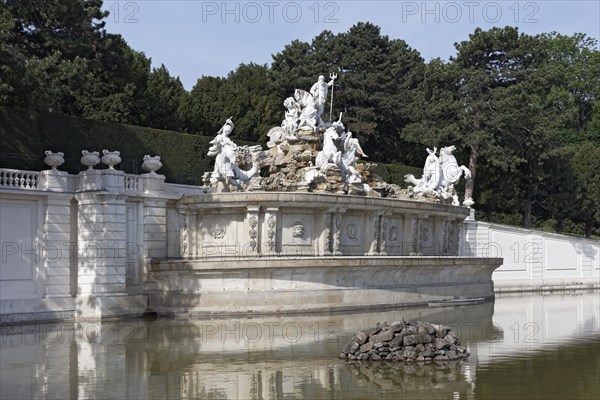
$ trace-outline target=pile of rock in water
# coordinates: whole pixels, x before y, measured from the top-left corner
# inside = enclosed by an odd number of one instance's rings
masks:
[[[361,330],[356,333],[340,354],[340,358],[348,360],[362,360],[406,362],[424,362],[457,360],[467,358],[470,354],[469,350],[461,345],[459,338],[446,326],[417,321],[417,322],[402,321],[389,324],[385,323],[374,328]]]

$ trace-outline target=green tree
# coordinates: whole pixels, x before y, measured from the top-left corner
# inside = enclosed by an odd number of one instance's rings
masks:
[[[400,40],[391,40],[386,36],[381,35],[380,28],[370,23],[357,23],[346,32],[334,35],[329,31],[324,31],[309,43],[294,41],[281,52],[273,55],[272,73],[274,85],[283,89],[279,94],[281,98],[291,96],[295,88],[308,90],[319,76],[334,72],[339,76],[336,82],[333,113],[343,112],[345,125],[363,140],[363,147],[371,158],[382,161],[392,161],[410,158],[414,151],[407,148],[412,146],[404,142],[400,132],[410,119],[411,104],[415,90],[421,80],[424,65],[419,53]],[[329,106],[323,119],[328,119]]]
[[[132,50],[121,36],[105,33],[103,19],[109,15],[101,10],[102,0],[7,0],[1,10],[0,22],[1,34],[6,40],[0,47],[0,56],[9,68],[1,68],[0,98],[3,105],[25,107],[31,110],[49,110],[53,112],[117,122],[140,123],[147,111],[146,87],[150,69],[150,61],[142,54]]]
[[[151,127],[168,130],[181,130],[182,128],[180,113],[181,104],[185,97],[186,92],[179,78],[173,78],[163,63],[159,68],[155,68],[150,75],[147,86],[148,102],[149,102],[148,119],[144,125]]]
[[[88,61],[89,69],[94,77],[89,81],[90,87],[83,112],[84,117],[92,119],[114,122],[134,124],[142,124],[150,119],[147,88],[150,71],[151,61],[142,53],[131,49],[120,35],[106,34],[98,45],[98,52],[94,59]]]
[[[572,198],[571,208],[575,214],[575,219],[585,222],[585,231],[586,237],[591,238],[592,232],[594,225],[600,226],[600,182],[598,179],[598,171],[600,171],[600,148],[597,142],[583,142],[575,147],[573,153],[571,160],[575,178],[575,189]]]
[[[196,83],[182,105],[182,114],[185,130],[191,133],[198,133],[204,135],[210,135],[217,132],[220,126],[224,123],[223,114],[224,101],[222,99],[221,91],[225,82],[225,78],[205,76],[202,76]]]
[[[532,91],[538,51],[537,43],[532,37],[519,33],[516,28],[506,27],[487,30],[476,29],[469,39],[456,45],[457,55],[447,64],[435,59],[427,66],[417,106],[418,121],[406,128],[406,136],[413,140],[428,145],[452,143],[459,147],[459,155],[464,151],[469,152],[469,167],[473,177],[466,182],[465,197],[472,197],[481,159],[486,166],[485,170],[495,174],[493,181],[499,184],[499,179],[519,181],[519,187],[512,187],[515,192],[495,190],[494,196],[506,196],[512,198],[526,193],[535,197],[544,185],[539,179],[544,169],[544,161],[553,147],[547,148],[552,132],[547,130],[547,120],[539,117],[547,105],[539,99],[539,90]],[[524,201],[524,224],[528,226],[531,207],[530,198]],[[486,194],[486,201],[490,204],[490,196]]]
[[[102,20],[107,14],[99,10],[103,2],[96,0],[85,1],[77,0],[60,1],[56,0],[45,1],[39,0],[24,1],[7,0],[2,12],[2,34],[7,40],[3,47],[11,50],[5,53],[10,64],[19,74],[18,79],[12,79],[11,99],[4,99],[4,105],[18,106],[69,113],[78,112],[81,108],[78,102],[86,89],[91,75],[87,74],[87,60],[95,54],[96,45],[104,33]],[[13,22],[6,25],[3,17],[8,14]]]
[[[221,127],[227,118],[232,117],[236,127],[233,134],[240,139],[251,141],[266,141],[266,135],[269,129],[282,121],[283,107],[272,91],[272,83],[267,65],[241,64],[235,71],[228,74],[227,78],[201,77],[193,88],[183,108],[184,120],[189,131],[212,135]]]

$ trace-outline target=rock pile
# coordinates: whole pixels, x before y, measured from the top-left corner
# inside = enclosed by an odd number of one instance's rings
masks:
[[[417,322],[402,321],[389,324],[385,323],[374,328],[358,331],[342,351],[340,358],[347,360],[359,360],[417,362],[444,361],[464,359],[470,355],[469,350],[461,345],[459,338],[446,326],[417,321]]]

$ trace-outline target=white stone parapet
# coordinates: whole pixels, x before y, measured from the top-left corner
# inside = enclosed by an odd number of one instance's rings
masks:
[[[113,169],[87,169],[75,175],[54,168],[38,172],[0,168],[0,206],[2,226],[2,260],[0,279],[0,322],[25,320],[128,315],[141,315],[147,310],[147,288],[152,288],[152,280],[147,273],[145,267],[150,257],[167,257],[167,203],[183,196],[164,183],[165,177],[153,172],[141,175],[129,174]],[[188,193],[202,192],[197,187],[188,187]]]
[[[494,272],[493,276],[496,292],[517,292],[530,290],[551,291],[557,290],[594,289],[600,288],[600,241],[534,230],[467,219],[464,223],[464,231],[462,235],[461,255],[473,257],[500,257],[504,259],[503,265]]]
[[[186,217],[178,222],[182,233],[182,247],[188,249],[188,254],[171,255],[179,257],[212,258],[238,257],[245,254],[270,255],[275,254],[284,255],[290,252],[304,256],[376,256],[391,255],[400,256],[419,255],[458,256],[459,231],[463,221],[469,213],[469,209],[450,205],[395,199],[315,193],[255,192],[235,192],[182,197],[175,205],[180,213]]]
[[[0,171],[0,188],[14,189],[33,190],[39,189],[40,173],[39,171],[28,171],[11,169],[1,168]]]
[[[429,271],[446,274],[463,273],[471,279],[482,257],[497,260],[486,266],[488,272],[504,258],[504,265],[493,274],[496,292],[600,287],[600,250],[597,241],[483,223],[467,217],[472,210],[451,205],[401,199],[300,192],[256,192],[206,193],[203,187],[165,183],[165,177],[153,172],[137,175],[113,169],[88,169],[74,175],[54,168],[39,172],[0,168],[0,202],[2,238],[2,260],[0,279],[0,322],[25,320],[138,315],[160,308],[169,313],[178,306],[157,302],[165,288],[171,287],[175,293],[163,294],[163,299],[175,299],[178,288],[168,281],[165,267],[174,268],[170,278],[183,277],[191,289],[201,276],[211,275],[202,285],[222,283],[220,302],[233,287],[243,291],[243,280],[234,277],[244,273],[250,265],[262,265],[247,283],[271,288],[283,284],[277,277],[286,276],[284,285],[307,284],[313,275],[329,283],[361,276],[385,284],[378,276],[389,276],[395,265],[413,273],[419,268],[405,259],[440,259],[427,265]],[[478,282],[463,287],[468,295],[489,295],[492,286],[483,274]],[[215,271],[227,264],[241,269],[227,272],[232,278],[215,280]],[[351,293],[374,296],[384,293],[378,287],[364,287]],[[384,302],[399,304],[411,299],[390,294]],[[318,292],[324,305],[332,292],[323,286]],[[309,285],[298,300],[310,298],[314,287]],[[312,264],[321,265],[323,269],[306,274]],[[474,260],[458,268],[453,260]],[[290,263],[290,257],[301,260],[303,265]],[[272,292],[272,301],[285,294]],[[258,293],[247,298],[256,301],[262,296]],[[244,299],[242,292],[234,294],[239,301]],[[150,298],[158,308],[148,308]],[[457,277],[456,294],[462,290]],[[417,283],[413,290],[426,290]],[[443,298],[451,293],[439,291]]]

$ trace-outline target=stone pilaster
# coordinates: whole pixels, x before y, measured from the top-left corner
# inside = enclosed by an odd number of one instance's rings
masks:
[[[322,228],[321,234],[319,240],[319,247],[318,256],[332,256],[332,233],[333,213],[329,210],[323,210],[318,219],[320,224]]]
[[[78,294],[106,294],[125,293],[126,277],[126,209],[126,196],[91,193],[81,193],[75,196],[79,202],[78,219],[78,236],[79,250],[78,259],[79,263],[78,274]]]
[[[387,253],[385,249],[386,248],[386,244],[388,231],[388,217],[389,215],[390,214],[386,213],[381,215],[380,219],[379,242],[379,255],[383,256],[387,255]]]
[[[76,244],[76,238],[71,231],[71,195],[64,195],[50,194],[45,201],[44,236],[42,249],[42,257],[44,265],[45,284],[44,297],[70,297],[75,290],[76,269],[71,267],[76,258],[72,257],[72,250]]]
[[[339,210],[333,213],[332,228],[333,229],[332,234],[332,249],[333,255],[338,256],[342,255],[342,252],[340,250],[341,230],[342,214],[343,212]]]
[[[378,250],[380,234],[380,222],[381,212],[370,212],[366,217],[366,227],[364,235],[364,241],[365,255],[373,256],[378,254]]]
[[[167,247],[166,206],[167,200],[161,199],[150,199],[146,198],[144,201],[143,214],[144,236],[144,253],[146,259],[153,258],[161,258],[167,256]]]
[[[409,214],[404,218],[403,225],[403,234],[402,251],[402,255],[407,256],[416,255],[418,252],[418,242],[419,220],[416,214]]]
[[[251,206],[246,207],[246,212],[245,223],[248,234],[248,242],[242,244],[242,252],[244,256],[254,257],[258,255],[260,251],[259,244],[260,239],[259,236],[259,207]]]
[[[182,209],[177,210],[180,221],[179,241],[180,247],[179,251],[180,257],[187,258],[185,257],[190,257],[191,252],[190,229],[190,214],[188,210]]]
[[[275,255],[277,252],[277,228],[278,212],[278,208],[269,207],[265,209],[261,236],[260,251],[262,255]]]
[[[198,233],[198,224],[197,222],[199,217],[197,212],[189,212],[188,217],[189,225],[188,223],[188,228],[189,256],[193,258],[200,257],[201,253],[201,247],[199,242]]]

